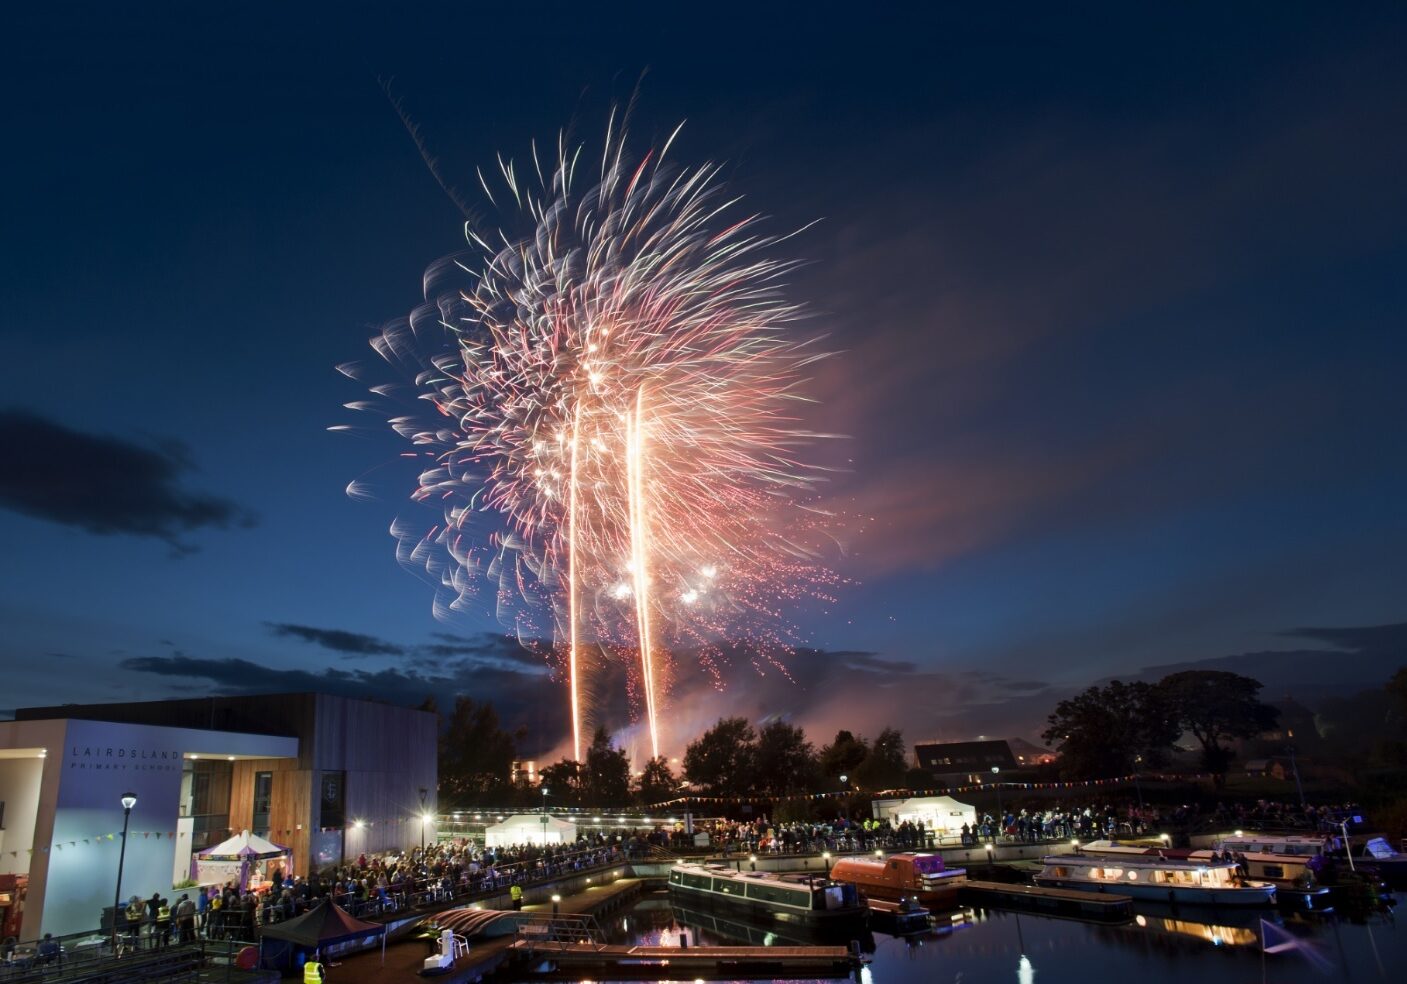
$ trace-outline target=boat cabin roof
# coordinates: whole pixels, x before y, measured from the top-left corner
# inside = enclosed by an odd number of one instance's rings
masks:
[[[1077,865],[1095,867],[1106,867],[1113,866],[1124,867],[1157,868],[1172,870],[1219,869],[1232,869],[1236,867],[1233,862],[1217,862],[1206,859],[1161,857],[1152,855],[1070,855],[1045,856],[1043,863],[1047,865]]]

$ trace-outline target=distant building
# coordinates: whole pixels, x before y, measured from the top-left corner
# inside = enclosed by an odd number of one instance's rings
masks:
[[[522,784],[529,786],[537,786],[539,778],[538,767],[536,760],[516,760],[511,763],[510,778],[510,783],[514,785]]]
[[[191,855],[247,828],[292,851],[291,873],[306,874],[359,854],[410,848],[435,837],[423,815],[435,813],[437,721],[432,713],[369,701],[308,693],[19,709],[13,722],[0,722],[1,886],[0,921],[22,921],[21,938],[86,931],[99,926],[112,908],[123,822],[122,795],[135,793],[122,880],[122,898],[159,892],[173,898],[173,887],[189,874]]]
[[[1006,740],[978,740],[976,741],[920,743],[914,744],[914,754],[919,768],[929,771],[936,779],[950,783],[991,781],[993,767],[1005,771],[1016,770],[1020,765]]]
[[[1056,761],[1057,753],[1051,749],[1020,738],[1007,739],[1007,744],[1016,760],[1018,768],[1022,768],[1050,764]]]

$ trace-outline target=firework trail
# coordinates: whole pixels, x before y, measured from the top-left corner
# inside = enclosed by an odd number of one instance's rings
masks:
[[[639,659],[630,681],[656,756],[660,750],[659,720],[670,682],[666,652],[688,644],[708,662],[741,637],[757,641],[759,652],[787,641],[782,609],[834,580],[818,563],[813,533],[826,520],[804,510],[818,473],[799,464],[798,450],[815,437],[797,423],[800,388],[808,364],[820,357],[814,339],[793,337],[800,310],[782,297],[782,281],[796,264],[770,256],[783,239],[758,232],[759,220],[722,193],[716,164],[688,170],[663,164],[677,128],[661,150],[631,161],[613,114],[599,162],[559,138],[555,158],[545,171],[536,144],[526,167],[499,158],[502,188],[478,177],[491,203],[516,209],[518,233],[466,230],[470,251],[432,264],[424,279],[426,303],[372,338],[373,349],[402,373],[419,408],[388,418],[425,464],[413,499],[442,503],[444,521],[426,533],[395,525],[401,562],[427,570],[439,584],[437,615],[463,608],[487,587],[498,615],[526,638],[540,637],[544,612],[554,638],[565,641],[574,752],[579,760],[589,711],[590,669],[600,658]],[[406,395],[407,386],[372,386],[382,399]]]

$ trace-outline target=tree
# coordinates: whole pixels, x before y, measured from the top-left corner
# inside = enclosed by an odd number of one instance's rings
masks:
[[[1401,667],[1395,672],[1386,685],[1386,690],[1397,702],[1399,706],[1399,711],[1407,713],[1407,667]]]
[[[822,748],[820,752],[820,768],[824,775],[834,777],[842,775],[852,776],[869,751],[868,743],[862,738],[858,738],[847,730],[840,730],[832,743]]]
[[[679,782],[670,767],[666,758],[661,756],[648,760],[639,779],[639,794],[642,804],[646,806],[673,798],[677,793]]]
[[[876,790],[894,789],[902,785],[908,766],[906,759],[906,748],[901,730],[886,727],[874,741],[865,757],[855,769],[855,780],[857,785],[865,789]]]
[[[1233,752],[1223,742],[1254,737],[1274,727],[1278,716],[1276,708],[1260,702],[1257,696],[1262,686],[1258,680],[1225,671],[1192,670],[1173,674],[1160,681],[1157,686],[1181,728],[1195,737],[1201,746],[1203,767],[1212,773],[1217,786],[1223,785]]]
[[[624,749],[613,747],[606,728],[597,726],[588,750],[580,778],[582,803],[591,806],[623,806],[628,802],[630,789],[630,771],[629,760]]]
[[[1175,715],[1160,688],[1139,681],[1129,684],[1115,681],[1105,687],[1091,687],[1074,697],[1059,702],[1049,718],[1043,740],[1059,749],[1061,774],[1078,778],[1098,778],[1127,774],[1133,771],[1139,758],[1151,765],[1163,761],[1180,732]]]
[[[906,769],[903,783],[905,787],[911,790],[920,790],[933,788],[935,784],[933,775],[927,770],[916,766]]]
[[[684,771],[690,782],[707,788],[717,795],[740,795],[748,792],[752,786],[756,767],[756,733],[744,717],[723,718],[697,740],[688,745],[684,759]]]
[[[516,756],[514,735],[502,728],[496,711],[489,702],[479,703],[468,697],[457,698],[446,729],[441,736],[439,762],[441,801],[443,805],[463,805],[468,801],[499,792],[509,785],[512,762]]]
[[[582,798],[583,770],[578,761],[565,757],[555,763],[539,770],[540,785],[538,795],[544,809],[555,807],[579,805]]]
[[[817,773],[817,764],[814,748],[806,738],[803,728],[776,719],[760,729],[757,740],[755,790],[781,795],[809,790]]]

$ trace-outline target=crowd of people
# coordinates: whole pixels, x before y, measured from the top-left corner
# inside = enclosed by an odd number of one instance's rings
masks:
[[[449,903],[537,881],[619,863],[642,853],[645,845],[636,839],[589,837],[569,845],[525,845],[485,849],[468,842],[444,842],[408,852],[366,856],[305,876],[286,876],[278,867],[272,871],[265,891],[240,890],[233,882],[196,893],[195,901],[182,898],[169,921],[154,910],[143,915],[131,937],[157,947],[173,939],[254,939],[264,925],[296,918],[327,898],[362,919],[417,907]],[[183,907],[190,900],[189,919]]]
[[[1343,822],[1356,823],[1354,818],[1362,815],[1362,807],[1352,802],[1336,804],[1284,803],[1260,799],[1253,804],[1235,803],[1230,806],[1219,802],[1212,815],[1215,822],[1221,825],[1247,829],[1294,829],[1330,833],[1337,832]]]
[[[516,899],[527,884],[644,858],[707,852],[723,856],[840,853],[1065,840],[1146,836],[1171,829],[1292,828],[1330,832],[1362,812],[1354,803],[1303,806],[1262,800],[1203,810],[1197,805],[1166,808],[1135,803],[1006,808],[997,816],[985,811],[956,830],[934,830],[921,823],[838,817],[823,821],[703,820],[688,830],[682,825],[583,834],[572,844],[484,847],[467,838],[445,841],[407,852],[358,857],[309,876],[289,876],[275,866],[260,892],[242,889],[234,883],[182,891],[173,902],[158,892],[146,899],[134,895],[118,912],[116,929],[130,946],[155,948],[198,939],[253,940],[264,925],[295,918],[327,898],[356,916],[368,918],[410,908],[451,904],[496,892],[511,892]]]

